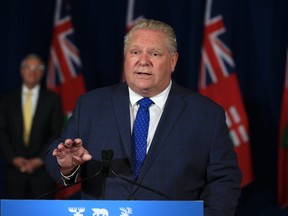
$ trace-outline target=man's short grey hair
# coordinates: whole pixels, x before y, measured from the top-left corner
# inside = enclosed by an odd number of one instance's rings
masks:
[[[43,69],[41,70],[45,70],[45,64],[42,58],[38,55],[34,53],[29,53],[31,54],[26,55],[21,62],[20,67],[20,69],[24,67],[26,64],[27,60],[32,58],[37,59],[39,60],[41,64],[40,67]]]
[[[169,50],[170,54],[176,53],[178,48],[176,36],[174,31],[172,27],[169,25],[163,22],[151,19],[142,19],[138,21],[125,36],[124,39],[124,53],[127,49],[127,47],[132,34],[136,31],[140,29],[143,29],[155,31],[159,31],[165,33],[167,37],[167,46]]]

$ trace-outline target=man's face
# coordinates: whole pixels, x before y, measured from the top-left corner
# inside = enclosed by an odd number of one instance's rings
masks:
[[[126,81],[132,90],[141,95],[147,97],[151,97],[156,95],[160,93],[169,85],[171,78],[172,72],[174,71],[177,61],[178,57],[178,53],[170,54],[167,45],[167,41],[164,33],[159,31],[154,31],[141,29],[134,32],[131,36],[126,50],[124,54],[125,58],[124,67]]]
[[[44,72],[44,67],[41,63],[39,59],[32,57],[25,61],[25,63],[21,68],[21,74],[23,81],[28,88],[32,88],[38,84],[39,84],[43,76]]]

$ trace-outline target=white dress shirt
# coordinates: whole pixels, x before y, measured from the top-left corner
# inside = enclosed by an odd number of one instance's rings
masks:
[[[150,117],[148,134],[147,141],[147,149],[146,153],[147,153],[149,149],[155,133],[157,127],[162,114],[164,109],[167,98],[171,88],[172,82],[168,85],[168,86],[164,91],[159,94],[155,96],[150,98],[154,103],[149,108]],[[134,92],[129,86],[130,109],[131,129],[131,133],[132,135],[134,123],[139,106],[136,101],[138,101],[143,98],[143,97]]]

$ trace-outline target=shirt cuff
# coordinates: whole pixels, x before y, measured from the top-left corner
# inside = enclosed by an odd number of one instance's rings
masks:
[[[78,165],[75,170],[74,170],[72,174],[68,175],[69,176],[62,174],[64,173],[60,172],[62,179],[64,185],[66,186],[72,183],[75,183],[77,180],[79,175],[79,171],[80,165]]]

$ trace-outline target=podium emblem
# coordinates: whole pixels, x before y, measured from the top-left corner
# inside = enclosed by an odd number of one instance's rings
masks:
[[[92,216],[109,216],[109,214],[107,210],[108,209],[102,208],[92,208],[93,214]]]
[[[71,212],[75,214],[72,216],[83,216],[83,214],[81,213],[85,212],[85,208],[81,207],[76,207],[78,208],[74,207],[70,207],[68,208],[69,212]]]
[[[121,212],[120,216],[128,216],[132,214],[133,212],[132,208],[128,207],[121,207],[119,208]]]

